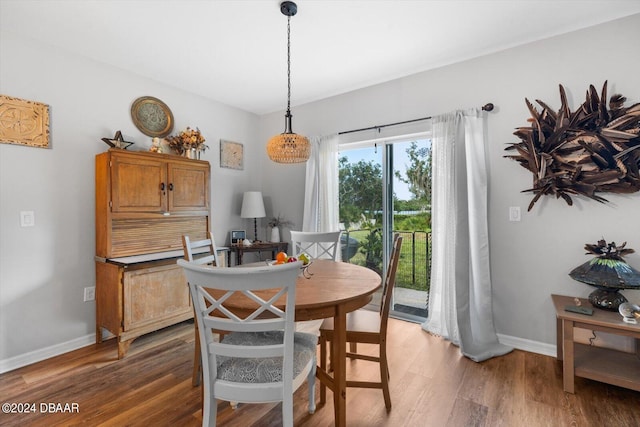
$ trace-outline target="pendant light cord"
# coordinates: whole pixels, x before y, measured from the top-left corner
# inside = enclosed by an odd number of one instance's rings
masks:
[[[287,76],[288,84],[287,107],[287,112],[289,115],[290,111],[291,84],[290,69],[291,68],[290,51],[290,21],[291,17],[288,15],[287,32]]]

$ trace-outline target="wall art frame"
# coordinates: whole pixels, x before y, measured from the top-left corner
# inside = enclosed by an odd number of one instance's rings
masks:
[[[5,95],[0,95],[0,142],[9,144],[22,145],[39,148],[50,148],[50,117],[49,106],[43,103],[12,97]]]
[[[244,148],[242,143],[241,143],[220,139],[220,167],[240,170],[244,170]]]

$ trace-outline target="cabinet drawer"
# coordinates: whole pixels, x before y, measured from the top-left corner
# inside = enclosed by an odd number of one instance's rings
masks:
[[[123,329],[126,331],[192,311],[188,287],[181,267],[174,265],[169,265],[128,272],[125,272],[123,281],[124,289],[123,302],[124,308]]]

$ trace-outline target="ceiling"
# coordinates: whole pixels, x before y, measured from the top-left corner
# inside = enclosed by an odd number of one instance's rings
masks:
[[[0,28],[76,53],[256,114],[285,110],[287,89],[286,72],[286,17],[280,13],[278,0],[0,0]],[[291,56],[292,106],[324,98],[597,24],[640,12],[640,0],[492,0],[445,1],[375,0],[298,0],[298,14],[291,19]]]

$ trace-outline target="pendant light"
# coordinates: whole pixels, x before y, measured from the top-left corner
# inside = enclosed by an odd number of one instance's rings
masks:
[[[297,12],[297,5],[291,1],[285,1],[280,4],[281,13],[287,16],[287,79],[288,85],[287,104],[287,108],[285,116],[285,129],[283,133],[272,137],[268,142],[267,147],[267,154],[272,161],[279,163],[300,163],[305,162],[309,159],[311,147],[308,138],[297,134],[292,131],[292,116],[290,110],[291,84],[290,71],[290,20]]]

